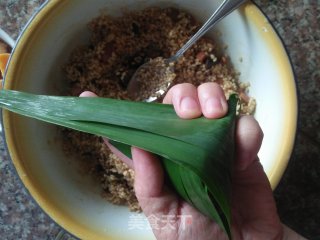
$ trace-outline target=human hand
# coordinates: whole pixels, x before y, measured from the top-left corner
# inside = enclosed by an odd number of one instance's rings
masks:
[[[232,198],[232,231],[233,239],[284,239],[284,229],[278,216],[270,185],[257,156],[263,137],[262,130],[252,116],[242,116],[237,120],[236,141],[236,157],[233,175]],[[135,170],[135,181],[134,186],[137,198],[144,213],[148,218],[162,220],[157,224],[151,222],[150,224],[157,239],[227,239],[226,235],[215,222],[203,215],[182,199],[174,192],[166,187],[164,183],[164,173],[160,162],[155,155],[137,148],[132,147],[132,162],[109,144],[108,145],[116,154]],[[216,83],[206,83],[197,88],[190,84],[182,84],[172,87],[164,99],[164,104],[172,104],[178,116],[185,119],[197,118],[203,115],[208,118],[220,118],[226,114],[228,106],[222,90]],[[90,93],[86,92],[81,96],[90,96]],[[161,222],[166,223],[162,227]]]

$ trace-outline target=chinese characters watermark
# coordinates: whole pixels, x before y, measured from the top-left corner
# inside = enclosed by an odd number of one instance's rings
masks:
[[[132,214],[129,216],[128,225],[128,229],[131,230],[143,230],[147,229],[162,230],[171,231],[180,230],[184,230],[189,226],[192,224],[192,215],[150,215],[147,217],[141,214]]]

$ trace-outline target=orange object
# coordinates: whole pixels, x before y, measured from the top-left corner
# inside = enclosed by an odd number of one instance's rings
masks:
[[[9,53],[3,53],[1,54],[0,55],[0,70],[3,77],[4,73],[4,72],[9,59],[10,55]]]
[[[3,79],[2,81],[1,77],[3,77],[5,70],[7,64],[9,59],[10,55],[9,53],[4,53],[0,54],[0,90],[2,89],[2,83]]]

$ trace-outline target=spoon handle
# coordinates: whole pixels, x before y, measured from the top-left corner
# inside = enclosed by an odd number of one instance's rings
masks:
[[[236,9],[245,2],[248,0],[224,0],[217,10],[212,14],[212,15],[207,21],[198,31],[181,49],[173,56],[169,59],[169,63],[175,61],[183,55],[196,41],[200,38],[212,27],[226,16]]]

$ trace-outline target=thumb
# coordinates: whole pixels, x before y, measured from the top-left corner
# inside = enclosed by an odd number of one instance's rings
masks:
[[[235,164],[236,170],[242,171],[248,168],[257,159],[257,155],[262,143],[263,137],[263,133],[257,121],[251,116],[241,116],[237,121],[236,144],[236,152],[237,160]]]
[[[132,147],[132,156],[135,173],[135,181],[134,185],[136,194],[138,198],[148,198],[157,197],[161,195],[163,189],[164,181],[163,170],[160,162],[155,155],[135,147]]]
[[[174,193],[168,190],[164,186],[164,171],[162,167],[159,159],[154,155],[150,153],[140,149],[133,147],[132,150],[132,156],[135,174],[135,179],[134,186],[136,195],[140,205],[145,215],[148,216],[152,215],[159,216],[167,215],[172,214],[176,214],[178,200],[178,196]]]

